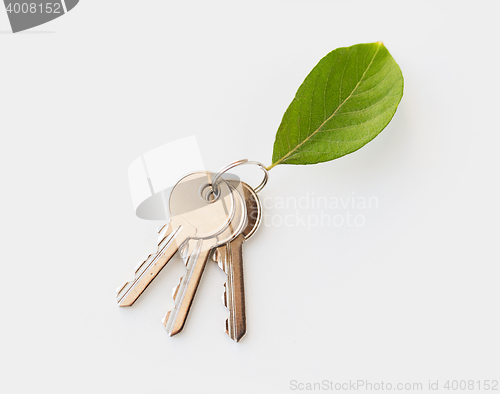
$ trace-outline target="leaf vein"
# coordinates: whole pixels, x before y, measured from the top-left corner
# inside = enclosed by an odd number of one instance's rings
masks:
[[[292,150],[291,150],[274,163],[272,164],[271,168],[279,164],[292,155],[294,156],[298,149],[313,136],[331,119],[336,115],[338,111],[343,105],[352,95],[356,90],[373,63],[373,62],[379,51],[381,46],[380,42],[370,62],[363,73],[360,79],[352,91],[349,95],[344,101],[338,102],[340,103],[333,113],[311,134],[307,137],[301,142]],[[299,122],[299,134],[300,132],[300,110],[302,105],[302,101],[300,101],[299,114],[298,118]],[[343,86],[340,84],[340,88]]]

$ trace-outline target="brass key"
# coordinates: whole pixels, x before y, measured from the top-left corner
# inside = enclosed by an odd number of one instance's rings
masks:
[[[261,205],[256,193],[248,184],[241,182],[245,199],[247,215],[247,223],[242,233],[231,241],[217,248],[213,256],[214,261],[218,263],[219,267],[226,273],[228,277],[225,286],[225,291],[223,297],[223,302],[230,312],[229,317],[226,321],[226,332],[233,340],[237,342],[245,335],[246,331],[245,297],[244,290],[243,257],[242,250],[243,242],[253,235],[259,226],[261,219]],[[231,185],[231,180],[227,182]]]

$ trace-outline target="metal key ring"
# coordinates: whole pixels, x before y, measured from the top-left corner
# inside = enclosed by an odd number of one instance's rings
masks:
[[[264,173],[264,177],[262,181],[254,190],[256,193],[260,191],[264,188],[268,181],[268,171],[262,163],[254,161],[250,161],[247,159],[243,159],[238,161],[235,161],[224,167],[218,172],[216,174],[212,180],[212,185],[217,185],[217,182],[222,175],[223,174],[231,169],[240,165],[247,164],[252,164],[256,165],[262,169]]]

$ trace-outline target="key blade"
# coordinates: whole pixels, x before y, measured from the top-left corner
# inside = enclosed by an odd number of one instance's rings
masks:
[[[178,334],[184,327],[189,311],[191,307],[202,276],[211,252],[211,249],[203,245],[204,240],[197,240],[193,252],[189,257],[186,263],[187,268],[187,272],[181,279],[173,294],[174,302],[174,308],[168,312],[163,320],[164,326],[170,336]]]
[[[124,284],[117,294],[117,300],[120,307],[130,306],[135,302],[161,270],[178,250],[179,246],[183,244],[189,237],[193,233],[193,229],[186,223],[175,223],[169,225],[164,237],[159,243],[158,249],[157,253],[149,255],[147,259],[136,268],[134,280]]]
[[[214,248],[230,241],[239,234],[240,234],[246,223],[246,210],[245,201],[239,193],[231,188],[231,194],[234,194],[234,198],[235,210],[229,222],[227,227],[220,232],[212,232],[208,238],[202,238],[188,242],[186,246],[189,256],[186,262],[187,272],[181,279],[179,284],[174,292],[174,308],[168,312],[163,321],[165,327],[170,336],[177,334],[183,329],[186,320],[200,281],[208,260]]]
[[[227,280],[225,283],[225,290],[223,296],[223,300],[224,304],[229,311],[229,316],[226,322],[226,332],[233,341],[239,342],[246,333],[246,321],[245,304],[244,285],[243,264],[242,247],[245,235],[241,234],[230,242],[218,248],[214,254],[214,259],[222,270],[227,274]]]

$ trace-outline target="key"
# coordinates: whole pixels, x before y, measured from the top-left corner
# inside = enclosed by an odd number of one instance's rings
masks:
[[[163,320],[165,328],[170,336],[176,335],[183,329],[208,260],[213,249],[228,242],[242,232],[245,227],[247,218],[245,201],[242,195],[236,188],[233,181],[233,186],[229,185],[234,196],[235,210],[233,218],[229,226],[221,233],[214,237],[202,239],[194,239],[189,241],[187,247],[188,258],[186,262],[187,272],[181,279],[173,294],[174,302],[174,308],[168,312]]]
[[[259,226],[261,218],[261,206],[257,195],[251,187],[245,183],[241,182],[243,187],[247,212],[247,223],[245,228],[241,234],[225,245],[218,247],[213,255],[213,259],[228,276],[225,286],[225,291],[223,297],[223,301],[226,307],[230,311],[229,317],[226,321],[226,332],[234,341],[238,342],[245,335],[246,331],[245,299],[244,290],[243,259],[242,249],[244,241],[253,235]]]
[[[197,172],[182,178],[172,189],[169,201],[169,208],[171,216],[170,222],[160,232],[158,251],[147,258],[136,270],[134,279],[124,284],[117,293],[117,300],[120,306],[131,306],[178,250],[187,240],[194,238],[212,237],[224,231],[230,225],[235,210],[234,195],[226,181],[218,182],[219,198],[214,202],[210,202],[201,197],[202,190],[210,181],[213,174],[206,172]]]

